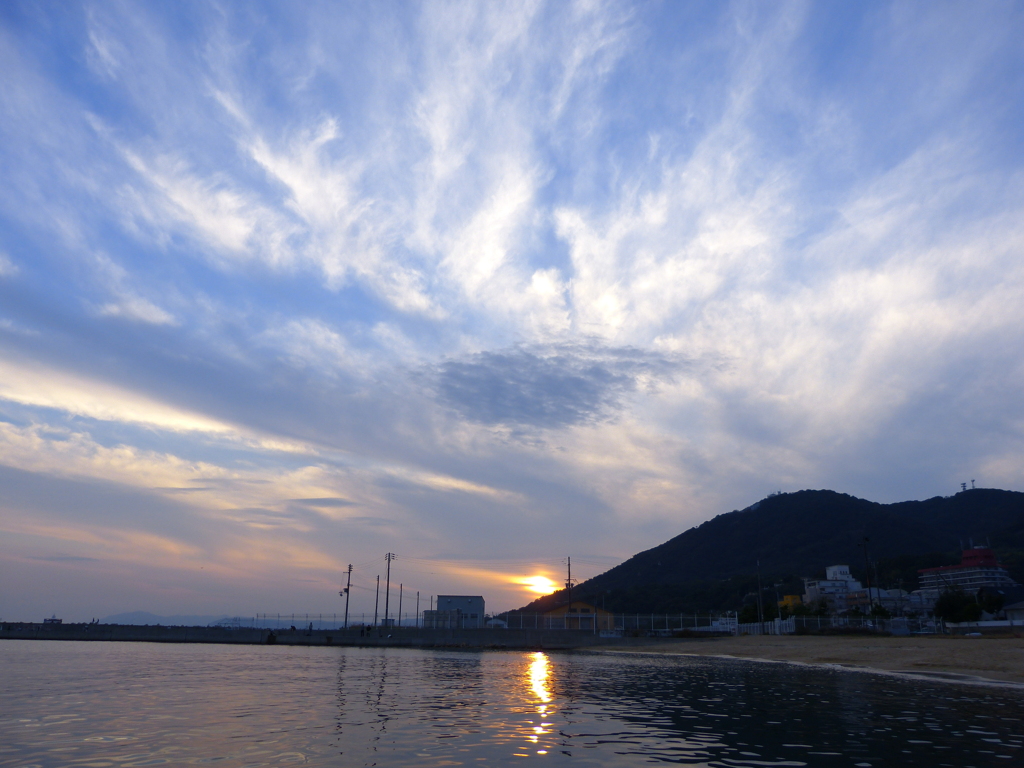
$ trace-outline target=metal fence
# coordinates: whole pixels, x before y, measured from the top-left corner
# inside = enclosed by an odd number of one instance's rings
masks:
[[[772,635],[841,632],[845,631],[888,633],[896,635],[941,633],[949,631],[964,631],[964,627],[949,625],[932,618],[903,618],[879,619],[859,617],[800,616],[755,623],[738,623],[736,613],[716,614],[659,614],[641,613],[553,614],[510,612],[486,616],[483,630],[523,629],[585,631],[614,636],[660,636],[667,637],[697,633],[740,635]],[[220,626],[271,629],[289,629],[337,630],[345,626],[344,613],[261,613],[251,617],[230,617],[215,623]],[[423,615],[410,612],[386,617],[369,613],[349,613],[348,628],[377,626],[395,629],[411,629],[424,627]],[[1011,627],[1013,622],[1001,622]]]
[[[259,613],[255,616],[241,617],[227,617],[214,623],[220,626],[243,628],[278,629],[287,629],[293,627],[297,629],[336,630],[345,627],[345,617],[343,613]],[[375,616],[371,613],[349,613],[348,618],[348,627],[353,628],[369,626],[413,627],[422,626],[422,616],[418,617],[415,613],[403,613],[400,618],[393,614],[387,620],[381,615]]]
[[[485,616],[484,628],[493,630],[510,629],[576,630],[629,634],[649,634],[670,636],[674,633],[689,631],[735,634],[736,620],[735,614],[657,614],[643,613],[613,614],[609,613],[554,615],[539,613],[510,612]],[[248,617],[227,617],[215,623],[220,626],[271,629],[286,629],[290,628],[319,630],[338,629],[345,627],[344,613],[259,613]],[[377,626],[396,628],[422,628],[424,624],[423,612],[417,613],[404,613],[399,617],[393,614],[388,618],[370,613],[349,613],[347,625],[351,628]],[[477,620],[466,620],[475,625]]]
[[[888,619],[879,619],[859,617],[830,617],[802,616],[763,622],[737,624],[735,635],[775,635],[812,633],[871,632],[898,635],[943,633],[947,629],[939,619],[899,617]]]
[[[493,616],[491,622],[502,622],[500,628],[558,630],[562,629],[581,630],[608,633],[670,636],[674,634],[689,631],[721,633],[732,633],[736,625],[735,614],[702,614],[607,613],[602,611],[595,614],[550,614],[515,612]]]

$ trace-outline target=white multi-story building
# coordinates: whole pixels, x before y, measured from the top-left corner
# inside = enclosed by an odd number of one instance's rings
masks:
[[[803,599],[804,605],[811,607],[818,605],[821,601],[825,600],[831,612],[841,613],[847,610],[847,597],[850,593],[862,590],[861,583],[853,578],[847,565],[835,565],[826,567],[826,578],[822,580],[804,580],[805,592]]]

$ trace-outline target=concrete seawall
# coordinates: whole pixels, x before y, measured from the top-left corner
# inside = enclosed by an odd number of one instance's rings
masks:
[[[0,639],[150,642],[180,643],[263,644],[287,645],[454,648],[536,649],[553,650],[607,646],[631,646],[660,645],[666,641],[657,638],[603,638],[587,630],[501,629],[420,629],[412,628],[315,630],[299,629],[295,630],[211,627],[176,627],[90,624],[71,624],[5,623],[0,626]]]

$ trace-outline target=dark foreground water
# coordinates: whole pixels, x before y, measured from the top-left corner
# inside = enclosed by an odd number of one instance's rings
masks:
[[[90,768],[169,765],[258,766],[274,765],[395,766],[507,765],[530,759],[579,766],[628,766],[649,763],[720,766],[1024,766],[1024,695],[1014,690],[913,681],[855,672],[738,661],[648,656],[150,644],[0,641],[0,766],[86,766]]]

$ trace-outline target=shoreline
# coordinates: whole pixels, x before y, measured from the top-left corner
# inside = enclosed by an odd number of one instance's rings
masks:
[[[589,632],[546,630],[430,630],[408,628],[384,630],[270,630],[212,627],[173,627],[121,625],[43,625],[31,623],[4,623],[0,628],[0,640],[92,641],[310,646],[404,647],[490,650],[571,651],[701,657],[792,664],[866,672],[938,682],[1024,687],[1024,637],[933,635],[901,637],[874,635],[805,635],[662,638],[601,638]]]
[[[663,645],[632,648],[627,646],[587,649],[597,653],[624,653],[730,659],[840,669],[937,682],[1024,688],[1024,637],[970,637],[945,635],[908,637],[860,636],[809,636],[783,635],[686,639]]]
[[[377,628],[354,627],[346,629],[312,629],[297,627],[283,629],[165,626],[155,625],[55,624],[5,622],[0,625],[0,640],[119,642],[185,643],[284,646],[339,646],[543,650],[571,650],[592,647],[641,647],[666,641],[652,638],[603,638],[587,630],[505,629],[443,629],[400,627]]]

